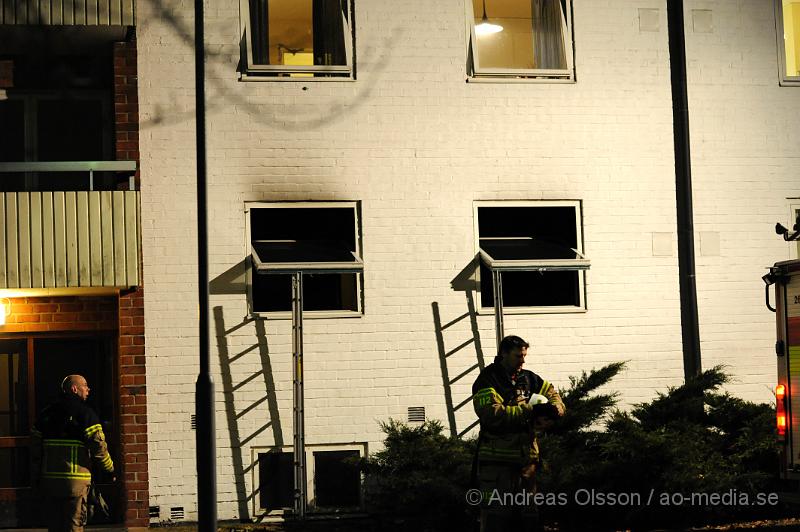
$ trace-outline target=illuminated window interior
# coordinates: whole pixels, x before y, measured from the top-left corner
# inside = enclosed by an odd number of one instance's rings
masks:
[[[800,0],[782,0],[783,24],[784,34],[785,66],[787,77],[796,77],[800,76]]]
[[[480,26],[484,19],[484,0],[472,0],[475,32],[472,50],[476,60],[476,66],[481,70],[564,70],[569,68],[567,55],[571,53],[568,42],[569,31],[567,25],[567,16],[568,4],[566,0],[485,0],[486,20],[491,24],[503,27],[491,33],[482,32]]]

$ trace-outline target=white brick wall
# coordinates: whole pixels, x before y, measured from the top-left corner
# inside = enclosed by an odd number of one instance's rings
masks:
[[[425,405],[429,418],[448,419],[431,303],[438,302],[443,323],[467,312],[466,296],[449,285],[473,255],[473,201],[503,199],[582,199],[585,251],[593,264],[587,276],[588,313],[573,315],[515,315],[506,317],[506,329],[533,342],[528,366],[563,387],[571,375],[618,360],[629,360],[629,369],[613,383],[627,405],[682,381],[671,104],[665,2],[652,0],[574,1],[577,84],[465,84],[466,47],[462,1],[359,0],[357,6],[358,81],[354,82],[237,82],[239,23],[237,1],[219,0],[208,7],[206,38],[210,52],[207,70],[210,254],[212,279],[232,269],[245,258],[245,200],[361,200],[367,313],[359,318],[305,321],[307,443],[381,442],[377,421],[405,417],[407,406]],[[788,257],[789,248],[773,235],[771,226],[788,215],[787,197],[800,196],[796,148],[800,143],[800,88],[778,88],[772,3],[765,0],[686,1],[687,45],[696,231],[704,233],[704,247],[696,238],[698,292],[704,367],[727,363],[736,379],[729,390],[747,399],[767,401],[774,376],[772,315],[763,307],[762,267]],[[192,2],[140,2],[138,34],[141,132],[143,236],[150,427],[150,504],[185,507],[188,519],[196,518],[194,432],[189,429],[197,367],[196,244],[192,29]],[[216,381],[220,519],[243,517],[239,492],[252,493],[250,465],[250,447],[274,445],[278,425],[285,443],[291,443],[291,333],[289,321],[245,322],[245,294],[213,294],[211,305],[221,307],[223,339],[212,333],[212,363]],[[492,315],[477,316],[485,362],[491,361],[495,341]],[[447,360],[451,378],[477,362],[475,347],[469,346]],[[468,319],[443,333],[448,350],[472,337]],[[712,10],[710,33],[694,33],[692,10]],[[473,373],[451,387],[455,405],[468,398]],[[459,432],[475,421],[469,404],[455,414]]]

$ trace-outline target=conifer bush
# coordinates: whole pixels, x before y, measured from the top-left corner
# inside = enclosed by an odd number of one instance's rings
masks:
[[[612,529],[622,527],[645,528],[676,526],[740,517],[766,517],[775,513],[777,507],[703,503],[702,497],[692,504],[663,499],[676,494],[729,494],[740,502],[743,493],[752,501],[757,493],[776,492],[778,461],[774,406],[747,402],[719,390],[729,380],[721,367],[712,368],[681,386],[668,388],[649,402],[634,405],[628,412],[617,409],[618,394],[598,390],[626,368],[622,361],[571,378],[568,387],[560,391],[568,412],[549,432],[539,438],[543,463],[537,475],[539,494],[564,494],[558,502],[539,506],[543,521],[562,530]],[[445,436],[442,424],[434,420],[414,427],[393,420],[380,424],[385,435],[385,448],[361,461],[368,509],[379,520],[383,528],[411,530],[471,530],[477,510],[466,505],[465,494],[470,487],[470,474],[477,440]],[[580,490],[582,503],[593,493],[605,496],[604,503],[578,504],[576,495]],[[628,496],[625,501],[639,504],[609,504],[608,494]]]

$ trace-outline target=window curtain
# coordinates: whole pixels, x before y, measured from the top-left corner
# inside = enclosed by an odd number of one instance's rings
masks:
[[[346,65],[345,39],[343,18],[344,12],[344,0],[313,0],[313,27],[314,65]]]
[[[534,47],[534,69],[566,69],[567,65],[562,22],[566,20],[565,5],[562,0],[531,0],[532,14],[532,23]]]
[[[252,57],[253,63],[257,65],[265,65],[269,64],[269,51],[268,0],[249,0],[250,12],[250,28],[252,35],[248,36],[251,45]]]

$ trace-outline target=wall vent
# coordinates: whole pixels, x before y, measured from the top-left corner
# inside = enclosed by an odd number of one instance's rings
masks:
[[[171,508],[170,509],[170,519],[173,520],[180,520],[184,519],[184,507],[173,507]]]
[[[160,516],[160,506],[150,506],[149,509],[149,518],[154,519],[158,519]]]
[[[192,430],[196,430],[197,426],[196,416],[195,414],[191,414],[190,419],[190,426]]]
[[[426,421],[425,409],[424,405],[417,407],[408,407],[408,422],[413,423],[422,423]]]

